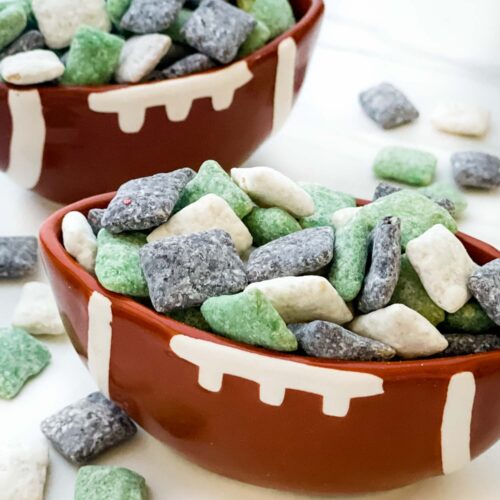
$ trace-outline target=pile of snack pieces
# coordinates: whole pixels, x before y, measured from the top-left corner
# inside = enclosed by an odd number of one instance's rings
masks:
[[[65,85],[98,85],[112,82],[127,83],[174,78],[206,70],[248,55],[289,29],[296,21],[288,0],[240,0],[234,5],[224,0],[71,0],[0,0],[0,73],[3,80],[15,85],[29,85],[58,81]]]

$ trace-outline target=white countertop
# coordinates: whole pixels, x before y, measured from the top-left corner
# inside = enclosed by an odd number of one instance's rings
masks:
[[[436,153],[440,159],[438,180],[451,180],[448,158],[453,151],[475,149],[500,155],[500,61],[497,56],[500,43],[500,2],[493,0],[469,1],[461,0],[327,0],[327,12],[319,42],[302,95],[286,127],[255,153],[247,165],[269,165],[281,170],[295,179],[321,182],[337,189],[370,198],[377,183],[371,172],[371,161],[380,147],[396,143],[419,147]],[[189,463],[175,452],[141,432],[131,442],[105,455],[96,463],[126,466],[144,475],[150,488],[152,500],[213,500],[217,499],[264,500],[304,499],[308,497],[262,489],[222,478]],[[95,386],[67,339],[44,339],[53,354],[52,363],[41,376],[30,382],[16,399],[10,402],[0,401],[0,441],[15,434],[28,435],[36,433],[41,419],[94,390]],[[372,500],[426,499],[453,500],[495,500],[500,496],[500,448],[498,444],[465,469],[450,476],[431,479],[402,489],[363,497]],[[417,123],[391,131],[382,131],[363,115],[356,100],[359,91],[383,80],[393,82],[409,96],[422,114]],[[41,222],[58,206],[16,187],[3,174],[0,178],[0,235],[34,234]],[[490,133],[482,140],[460,138],[437,132],[432,128],[429,118],[435,104],[441,100],[457,100],[478,103],[491,110],[493,119]],[[459,224],[463,231],[500,247],[500,190],[490,193],[468,193],[469,208]],[[72,496],[76,470],[51,450],[50,473],[46,491],[46,500],[69,500]],[[2,282],[0,286],[0,324],[7,325],[20,294],[22,282]]]

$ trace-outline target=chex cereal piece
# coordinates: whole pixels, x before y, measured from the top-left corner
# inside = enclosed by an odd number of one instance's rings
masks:
[[[300,183],[299,186],[305,190],[309,194],[313,201],[314,205],[314,212],[312,215],[300,218],[300,223],[303,228],[312,227],[324,226],[332,224],[331,219],[333,214],[339,210],[351,207],[356,207],[356,202],[355,198],[347,194],[332,190],[325,186],[311,183]]]
[[[68,253],[76,259],[78,263],[88,271],[92,273],[94,272],[96,254],[97,250],[97,242],[96,237],[86,217],[81,213],[73,210],[65,215],[62,222],[62,235],[64,247]]]
[[[243,253],[251,247],[252,243],[252,236],[247,228],[223,198],[213,194],[208,194],[183,209],[175,214],[165,223],[154,230],[147,238],[148,242],[156,241],[168,237],[207,231],[211,229],[220,229],[226,231],[231,237],[238,253]]]
[[[285,277],[272,279],[251,284],[247,287],[247,291],[257,289],[264,293],[286,323],[304,323],[315,320],[321,320],[330,321],[341,325],[352,320],[353,315],[338,293],[324,277],[318,276],[302,276],[300,277]]]
[[[4,9],[0,10],[0,50],[2,50],[14,41],[24,30],[27,24],[27,16],[23,7],[14,3],[11,5]]]
[[[429,321],[415,311],[402,304],[394,304],[385,308],[357,317],[346,327],[356,333],[380,341],[394,348],[399,356],[403,358],[413,358],[429,356],[443,351],[448,345],[447,341]]]
[[[418,111],[403,93],[391,84],[384,82],[359,94],[359,101],[365,113],[374,121],[384,129],[390,129],[413,121],[417,119],[419,115]]]
[[[182,29],[192,14],[193,10],[182,8],[177,14],[174,20],[164,32],[167,35],[171,38],[174,42],[182,44],[186,44],[187,42],[182,32]]]
[[[48,448],[46,440],[41,437],[38,439],[31,439],[24,441],[6,441],[4,438],[0,444],[0,490],[2,500],[43,500],[46,477],[49,458],[48,455]]]
[[[206,331],[211,332],[211,327],[205,319],[202,314],[200,308],[191,308],[179,310],[168,312],[168,317],[180,322],[199,329]]]
[[[42,49],[45,45],[45,40],[43,36],[40,31],[36,30],[31,30],[26,32],[18,38],[5,49],[0,55],[0,59],[20,53],[30,51],[37,49]]]
[[[50,286],[44,283],[36,282],[30,282],[23,285],[22,295],[13,313],[12,325],[23,329],[29,333],[35,335],[57,335],[65,333],[65,329],[63,324],[53,295]]]
[[[203,163],[195,177],[186,185],[179,201],[175,207],[175,212],[196,201],[206,194],[212,193],[224,198],[237,215],[241,218],[245,217],[252,209],[254,205],[249,196],[234,183],[229,176],[216,161],[208,160]]]
[[[274,169],[267,167],[254,167],[252,168],[235,168],[231,169],[231,176],[238,186],[244,191],[256,202],[261,206],[266,207],[277,207],[282,209],[297,217],[304,217],[312,215],[315,209],[313,200],[309,194],[297,184],[286,176]]]
[[[79,469],[75,486],[74,500],[147,500],[148,497],[146,483],[143,477],[127,468],[108,466],[85,466]]]
[[[380,198],[387,196],[391,194],[402,190],[402,188],[395,186],[385,182],[380,182],[376,187],[372,199],[374,201],[378,200]]]
[[[290,4],[288,0],[238,0],[238,6],[251,14],[258,20],[265,24],[268,28],[270,32],[270,38],[274,38],[280,35],[290,28],[295,22],[295,18]]]
[[[153,307],[159,312],[165,313],[177,309],[201,305],[206,299],[215,296],[239,292],[245,288],[247,281],[243,263],[239,257],[229,234],[218,228],[209,231],[182,236],[176,236],[149,243],[140,250],[141,264],[148,286]]]
[[[120,26],[121,19],[129,8],[132,0],[106,0],[106,10],[111,21],[115,27],[119,30],[121,29]]]
[[[467,303],[471,296],[467,286],[468,281],[477,266],[471,259],[462,243],[446,228],[442,224],[437,224],[418,237],[409,242],[406,249],[408,257],[428,294],[434,302],[448,313],[453,313],[457,311]]]
[[[102,224],[102,218],[106,210],[98,208],[93,208],[95,209],[90,209],[87,215],[87,220],[91,227],[96,236],[103,227]]]
[[[102,453],[130,439],[135,435],[137,430],[135,425],[125,412],[101,393],[96,392],[64,408],[58,412],[42,421],[41,426],[42,432],[51,442],[57,451],[68,460],[75,464],[85,464]]]
[[[182,29],[182,33],[189,44],[201,52],[224,64],[231,62],[236,56],[240,47],[255,27],[256,21],[254,17],[222,0],[203,0],[199,7],[195,10]]]
[[[288,327],[295,335],[301,348],[310,356],[335,359],[363,361],[385,361],[389,360],[395,356],[396,352],[393,348],[381,342],[363,337],[352,332],[334,323],[325,321],[314,321],[309,323],[295,324],[288,325]]]
[[[132,0],[129,8],[123,16],[120,23],[121,28],[138,34],[155,33],[163,31],[169,27],[174,20],[183,5],[183,0]]]
[[[115,196],[108,206],[102,220],[102,226],[112,233],[119,233],[124,231],[145,230],[154,228],[166,222],[169,218],[176,203],[182,191],[187,184],[195,175],[194,171],[188,168],[184,168],[170,173],[164,173],[128,181],[119,188]]]
[[[490,119],[490,114],[487,110],[478,106],[462,103],[440,103],[435,109],[431,118],[432,124],[439,130],[453,134],[479,137],[484,135],[488,130]]]
[[[446,334],[444,335],[448,343],[448,348],[441,353],[440,356],[458,356],[472,354],[476,354],[500,349],[500,336],[493,334],[478,334],[457,333],[453,334]]]
[[[430,298],[422,284],[418,275],[413,268],[407,256],[403,255],[401,259],[400,273],[398,281],[390,302],[392,304],[403,304],[416,311],[423,316],[434,325],[441,324],[445,318],[445,312],[437,305]]]
[[[18,85],[29,85],[41,83],[53,80],[60,77],[64,73],[65,69],[62,63],[55,53],[47,50],[38,49],[33,51],[22,52],[9,56],[2,60],[0,70],[2,78],[7,82]]]
[[[346,225],[359,211],[362,207],[347,207],[336,211],[330,217],[330,224],[337,230]]]
[[[271,32],[267,25],[261,21],[257,19],[257,22],[253,30],[241,46],[238,52],[238,57],[244,57],[254,52],[262,47],[270,40],[271,36]]]
[[[425,187],[419,188],[418,192],[433,200],[445,208],[449,211],[452,210],[452,215],[459,216],[464,212],[468,204],[465,196],[452,184],[444,182],[437,182]],[[453,206],[453,210],[451,208],[450,201]]]
[[[172,78],[176,78],[204,71],[215,67],[215,63],[207,55],[195,53],[183,58],[175,62],[170,66],[160,72],[162,78],[168,79]]]
[[[491,319],[498,325],[500,325],[500,257],[475,270],[469,279],[468,284],[470,290],[481,306]]]
[[[27,276],[34,272],[38,261],[37,251],[38,247],[37,238],[30,236],[15,236],[13,237],[0,237],[0,278],[19,278]]]
[[[450,332],[468,333],[473,334],[487,332],[495,328],[495,324],[489,317],[479,304],[475,300],[471,300],[456,312],[451,314],[447,314],[444,322],[439,326],[443,329]]]
[[[255,246],[261,246],[279,238],[298,231],[302,229],[298,221],[287,212],[279,208],[265,208],[255,207],[252,212],[243,219],[244,224],[248,227],[252,235]]]
[[[145,234],[139,233],[130,233],[115,235],[103,229],[98,233],[97,244],[98,246],[96,260],[95,271],[96,276],[102,286],[108,290],[118,293],[139,297],[147,297],[149,294],[147,284],[140,265],[140,249],[147,243]]]
[[[500,158],[489,154],[473,151],[467,151],[465,152],[459,152],[452,155],[450,161],[452,166],[454,179],[459,186],[486,189],[492,189],[500,186]]]
[[[66,69],[62,79],[62,83],[68,85],[96,85],[108,83],[112,78],[119,64],[120,58],[120,54],[124,44],[124,40],[120,37],[84,25],[78,29],[72,41],[66,63]]]
[[[377,176],[384,179],[390,179],[418,186],[428,186],[432,181],[436,172],[437,158],[430,153],[420,150],[401,147],[385,147],[377,155],[374,161],[374,171]]]
[[[276,240],[256,249],[250,256],[247,266],[247,274],[249,283],[287,276],[298,276],[316,271],[329,264],[333,257],[334,233],[330,227],[321,227],[302,230]]]
[[[49,352],[42,343],[32,337],[22,329],[16,328],[0,328],[0,398],[5,399],[12,399],[19,393],[28,380],[41,372],[49,363],[51,357]]]
[[[388,304],[394,292],[398,279],[400,270],[401,250],[401,242],[400,244],[401,231],[400,220],[396,217],[386,217],[374,228],[372,236],[372,240],[371,263],[365,278],[358,305],[360,311],[366,313],[382,308]]]
[[[78,29],[83,25],[105,31],[110,31],[111,25],[105,9],[105,0],[86,0],[83,2],[80,0],[32,0],[32,7],[40,30],[44,36],[48,47],[55,49],[60,49],[69,46]]]
[[[115,73],[115,78],[118,83],[137,83],[144,79],[158,64],[167,53],[171,45],[171,40],[167,35],[156,33],[130,37],[125,43],[121,51],[119,63]]]
[[[214,297],[207,300],[202,306],[201,310],[203,315],[214,331],[231,339],[249,344],[256,345],[279,351],[295,351],[297,347],[297,340],[291,331],[287,328],[285,323],[266,296],[259,290],[250,290],[239,294]]]

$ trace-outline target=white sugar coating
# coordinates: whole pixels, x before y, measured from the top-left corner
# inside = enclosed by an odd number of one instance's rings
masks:
[[[94,273],[95,260],[97,249],[97,239],[92,229],[85,216],[79,212],[74,211],[66,214],[63,219],[62,224],[62,229],[63,243],[66,250],[73,257],[88,271]]]
[[[231,171],[231,176],[238,186],[244,191],[257,203],[263,207],[277,207],[287,211],[295,217],[306,217],[313,214],[315,209],[313,200],[308,193],[293,181],[278,171],[268,167],[254,167],[252,168],[233,168]]]
[[[427,319],[412,309],[402,304],[394,304],[384,308],[355,318],[346,328],[358,334],[384,343],[394,348],[399,356],[403,358],[412,358],[429,356],[443,351],[448,345],[447,340]]]
[[[174,215],[165,223],[154,230],[147,238],[148,242],[152,242],[166,237],[182,235],[207,231],[213,229],[221,229],[227,232],[231,237],[235,246],[237,251],[241,254],[245,252],[251,247],[253,240],[251,234],[247,228],[224,199],[214,194],[208,194],[178,212]]]
[[[21,298],[14,311],[12,325],[21,328],[34,335],[57,335],[66,333],[53,295],[50,286],[44,283],[36,282],[30,282],[25,284],[22,290]]]
[[[111,31],[111,24],[105,8],[105,0],[33,0],[32,5],[33,11],[38,23],[39,28],[45,38],[46,43],[49,48],[56,49],[64,48],[69,46],[78,28],[82,25],[90,26],[105,31]]]
[[[286,323],[299,323],[320,320],[328,321],[341,325],[352,320],[353,315],[334,287],[325,278],[318,276],[302,276],[300,277],[283,277],[255,283],[248,286],[246,290],[257,289],[263,292]]]
[[[331,223],[336,227],[334,228],[339,229],[347,224],[358,212],[362,207],[347,207],[336,211],[331,216]]]
[[[1,77],[8,83],[19,85],[28,85],[41,83],[53,80],[63,75],[65,68],[61,61],[54,52],[47,50],[38,49],[30,51],[24,52],[9,56],[2,60],[0,67]]]
[[[121,83],[137,83],[153,71],[160,61],[167,53],[171,46],[172,42],[169,36],[161,34],[147,34],[140,36],[135,36],[128,39],[123,46],[120,56],[120,62],[115,74],[116,80]]]
[[[489,111],[478,106],[461,103],[440,103],[435,109],[432,115],[431,120],[434,126],[439,130],[453,134],[471,136],[481,136],[485,134],[489,128],[490,118]]]
[[[6,442],[3,438],[0,443],[0,498],[3,500],[43,500],[48,462],[48,449],[47,442],[41,437],[36,440],[32,439],[25,442]]]
[[[448,313],[454,313],[466,304],[471,297],[467,284],[470,276],[477,267],[468,254],[462,243],[446,228],[442,224],[437,224],[418,237],[409,242],[406,249],[407,256],[418,275],[427,293],[434,302]]]

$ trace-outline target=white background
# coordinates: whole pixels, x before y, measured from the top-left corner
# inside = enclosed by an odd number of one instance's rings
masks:
[[[271,165],[298,180],[316,181],[362,197],[370,197],[377,182],[370,171],[372,160],[379,147],[397,143],[428,149],[440,157],[438,180],[451,180],[448,158],[456,150],[476,149],[500,155],[500,1],[489,0],[327,0],[327,12],[320,39],[303,92],[286,127],[257,151],[247,165]],[[152,499],[196,499],[281,500],[306,497],[257,488],[219,477],[192,465],[168,448],[141,432],[133,441],[104,456],[98,463],[126,466],[144,475],[150,487]],[[42,375],[28,384],[17,399],[10,402],[0,401],[0,441],[19,435],[24,437],[36,434],[41,419],[94,390],[95,386],[66,338],[45,340],[53,355],[53,362]],[[465,469],[453,475],[424,481],[400,490],[363,497],[372,500],[427,499],[452,500],[491,500],[500,498],[500,444]],[[358,92],[383,80],[391,81],[405,91],[422,113],[418,122],[389,132],[380,130],[362,114],[357,103]],[[439,100],[457,100],[481,104],[491,110],[494,122],[488,136],[482,140],[458,138],[434,131],[428,117]],[[15,186],[4,176],[0,176],[0,234],[35,234],[42,220],[57,206]],[[500,194],[498,190],[491,193],[468,193],[469,207],[460,224],[462,230],[500,247]],[[46,499],[51,500],[72,499],[75,470],[51,450],[51,462]],[[20,294],[21,282],[3,282],[0,286],[0,324],[9,324],[12,312]]]

